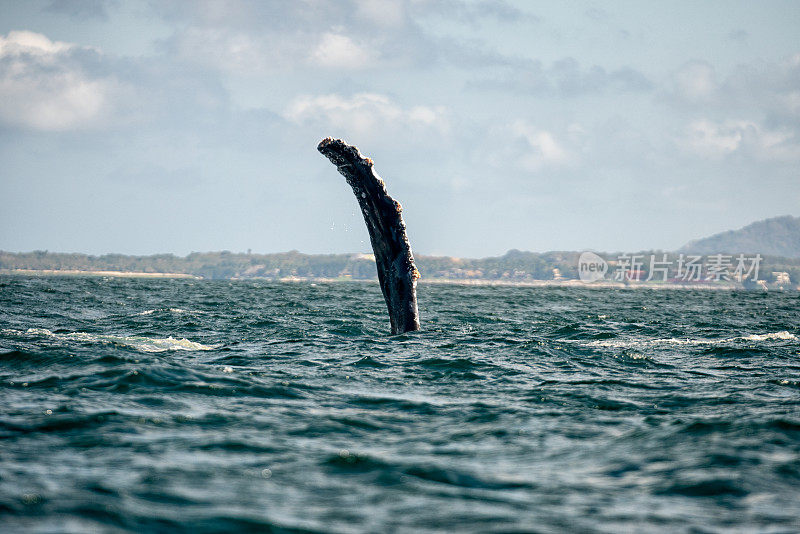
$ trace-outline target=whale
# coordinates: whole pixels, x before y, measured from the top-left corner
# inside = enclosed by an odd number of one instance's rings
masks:
[[[406,232],[406,226],[402,216],[402,205],[387,193],[385,183],[375,171],[373,161],[368,157],[363,156],[357,147],[347,144],[344,140],[327,137],[318,144],[318,151],[330,160],[350,185],[361,209],[368,232],[375,258],[379,283],[388,309],[392,335],[421,329],[416,294],[417,282],[420,278]]]

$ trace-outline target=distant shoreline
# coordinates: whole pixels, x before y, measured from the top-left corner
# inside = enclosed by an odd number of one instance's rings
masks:
[[[189,274],[182,273],[130,272],[106,270],[100,271],[66,270],[42,269],[0,269],[0,275],[18,275],[41,276],[100,276],[111,277],[134,278],[171,278],[194,279],[201,279],[201,277]]]
[[[671,290],[731,290],[742,289],[740,285],[725,283],[675,284],[639,282],[624,283],[611,280],[603,280],[587,283],[575,279],[515,281],[503,280],[471,279],[424,278],[419,281],[419,285],[450,285],[510,287],[548,287],[610,289],[648,289]],[[206,280],[202,277],[184,273],[171,273],[137,272],[106,270],[98,271],[42,269],[0,269],[0,275],[35,276],[68,276],[163,279],[181,279]],[[253,277],[243,278],[234,277],[227,280],[246,280],[291,283],[338,283],[342,282],[375,283],[377,279],[332,278],[288,276],[290,277],[266,278]]]
[[[605,263],[604,276],[592,283],[583,283],[580,271],[582,253],[571,251],[535,253],[512,250],[502,256],[479,259],[419,255],[415,258],[417,268],[422,274],[421,284],[444,284],[471,286],[627,288],[671,289],[739,289],[796,290],[800,281],[800,258],[760,257],[751,257],[740,269],[748,283],[735,282],[737,263],[731,258],[719,258],[721,269],[715,268],[714,257],[694,257],[695,267],[691,272],[685,266],[688,259],[674,253],[641,252],[633,255],[594,254],[597,263]],[[361,253],[317,255],[293,251],[269,254],[218,252],[194,252],[182,258],[169,254],[134,256],[116,254],[93,256],[81,253],[53,253],[46,251],[11,253],[0,250],[0,273],[27,276],[94,276],[128,278],[231,280],[251,279],[290,282],[377,281],[374,255]],[[626,266],[622,257],[639,260]]]

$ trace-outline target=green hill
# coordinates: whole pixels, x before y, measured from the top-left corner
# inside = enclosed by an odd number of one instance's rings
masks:
[[[800,258],[800,217],[782,216],[755,222],[737,230],[731,230],[686,243],[678,252],[692,252],[700,254],[733,253],[755,253],[792,258]]]

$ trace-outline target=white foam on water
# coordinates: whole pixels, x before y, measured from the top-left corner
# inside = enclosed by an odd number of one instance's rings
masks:
[[[84,332],[62,333],[54,333],[50,330],[39,328],[27,329],[26,334],[40,335],[62,340],[68,340],[90,342],[108,343],[127,346],[143,352],[161,352],[181,350],[186,351],[199,351],[214,350],[216,346],[202,344],[183,338],[177,339],[172,337],[162,338],[151,338],[140,336],[119,336],[88,333]]]
[[[664,338],[658,339],[631,339],[609,340],[600,340],[585,342],[584,345],[592,347],[615,348],[650,347],[664,345],[690,346],[721,345],[735,342],[750,341],[748,342],[783,341],[794,341],[799,340],[797,336],[787,331],[762,334],[754,334],[749,336],[715,339]]]
[[[781,340],[798,340],[797,336],[787,331],[781,331],[781,332],[762,334],[761,335],[757,334],[746,336],[740,339],[751,341]]]
[[[601,340],[584,342],[586,346],[602,348],[620,348],[647,347],[661,345],[704,345],[717,343],[720,340],[688,339],[667,338],[663,339],[631,339],[609,340]]]
[[[202,314],[206,312],[199,311],[187,310],[179,308],[158,308],[143,311],[133,315],[139,316],[143,316],[150,315],[157,312],[168,312],[176,314]]]

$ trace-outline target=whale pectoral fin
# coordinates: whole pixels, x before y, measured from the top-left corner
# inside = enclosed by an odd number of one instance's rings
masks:
[[[416,292],[416,284],[419,277],[406,233],[406,228],[402,216],[402,206],[387,193],[384,181],[374,172],[372,159],[363,156],[355,146],[349,145],[342,140],[329,137],[319,143],[318,150],[334,164],[352,188],[361,209],[367,227],[376,261],[378,276],[389,313],[392,335],[420,329]]]

